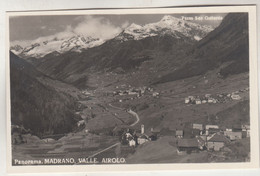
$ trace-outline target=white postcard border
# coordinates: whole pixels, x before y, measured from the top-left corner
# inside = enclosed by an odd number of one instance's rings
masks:
[[[137,171],[182,170],[212,169],[236,169],[255,168],[259,168],[259,150],[258,115],[258,90],[257,53],[256,10],[256,6],[252,5],[253,6],[224,6],[202,7],[168,8],[128,9],[98,10],[87,10],[65,11],[48,11],[26,12],[10,12],[6,13],[6,56],[7,60],[6,65],[6,92],[7,126],[7,171],[10,173],[47,173],[45,172],[53,173],[84,172],[88,172],[127,171]],[[225,163],[181,164],[177,163],[169,164],[135,164],[113,165],[67,165],[37,166],[12,166],[11,143],[11,128],[10,105],[10,82],[9,77],[10,73],[9,66],[9,17],[17,16],[52,15],[69,15],[98,14],[102,15],[109,14],[152,14],[183,13],[230,13],[232,12],[248,12],[249,16],[249,54],[250,68],[249,72],[250,78],[250,122],[251,132],[250,143],[251,161],[243,163]]]

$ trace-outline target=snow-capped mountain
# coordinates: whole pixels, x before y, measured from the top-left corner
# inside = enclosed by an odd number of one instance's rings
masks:
[[[187,21],[168,15],[165,15],[160,21],[155,23],[150,23],[142,26],[134,23],[124,30],[121,34],[116,37],[117,40],[125,41],[130,40],[139,40],[144,38],[149,37],[166,34],[175,36],[177,38],[181,38],[181,36],[189,37],[190,38],[197,41],[201,39],[206,36],[209,32],[213,30],[212,26],[202,25],[198,24]]]
[[[22,46],[18,45],[13,46],[9,49],[14,53],[24,57],[32,57],[39,58],[53,52],[59,53],[63,53],[69,51],[75,51],[80,52],[82,48],[83,49],[90,48],[100,45],[104,43],[104,40],[96,38],[82,36],[80,35],[77,35],[66,38],[59,39],[56,37],[49,39],[44,38],[44,36],[39,42],[39,38],[37,41],[33,41],[32,44],[23,48]]]
[[[157,36],[170,35],[176,38],[188,37],[192,40],[197,41],[201,39],[214,29],[210,26],[202,25],[183,20],[169,15],[165,15],[159,22],[146,24],[147,25],[139,25],[134,23],[129,26],[123,30],[114,39],[118,41],[123,42],[130,40],[140,40],[149,37]],[[62,37],[59,36],[59,34],[51,36],[43,37],[37,39],[33,41],[30,41],[29,45],[22,46],[15,44],[11,46],[10,50],[17,55],[23,58],[33,57],[38,58],[44,57],[46,55],[55,52],[55,56],[56,55],[69,51],[73,51],[80,52],[84,49],[95,47],[103,44],[103,43],[109,39],[95,38],[88,36],[78,35],[74,33],[70,33]]]
[[[17,44],[15,45],[10,47],[10,49],[13,53],[17,55],[18,54],[19,54],[23,51],[23,47]]]

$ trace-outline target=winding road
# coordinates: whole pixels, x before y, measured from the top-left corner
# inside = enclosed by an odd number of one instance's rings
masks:
[[[140,120],[140,119],[137,113],[131,110],[131,109],[127,112],[129,113],[135,117],[136,119],[136,121],[132,124],[129,126],[133,126],[137,124]]]
[[[116,143],[96,153],[88,157],[89,158],[95,157],[95,156],[100,154],[120,144],[120,142]],[[128,126],[133,126],[137,124],[140,120],[140,119],[137,113],[133,111],[131,109],[128,111],[127,112],[132,115],[136,118],[136,121],[130,125]],[[124,110],[125,109],[121,108],[111,105],[113,104],[107,104],[112,107],[120,110]]]
[[[140,119],[137,113],[133,111],[131,109],[127,111],[127,112],[136,118],[136,121],[132,124],[128,126],[133,126],[137,124],[140,120]],[[116,109],[123,110],[125,109],[114,106],[110,103],[108,105]]]

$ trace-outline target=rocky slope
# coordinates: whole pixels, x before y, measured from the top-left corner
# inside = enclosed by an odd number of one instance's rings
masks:
[[[157,80],[156,83],[160,83],[177,80],[199,75],[202,75],[209,71],[213,69],[219,69],[219,76],[223,78],[233,74],[237,74],[249,71],[249,54],[248,31],[248,15],[245,13],[236,14],[232,13],[226,16],[218,27],[195,45],[190,49],[186,56],[184,56],[187,63],[173,72],[170,73]]]

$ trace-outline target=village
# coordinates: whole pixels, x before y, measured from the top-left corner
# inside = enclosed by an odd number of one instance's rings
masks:
[[[202,151],[206,150],[213,151],[220,151],[230,142],[244,138],[250,138],[250,126],[247,124],[233,125],[232,127],[224,129],[218,125],[206,124],[190,123],[190,125],[184,129],[173,129],[174,133],[173,138],[176,138],[176,145],[178,154],[188,153]],[[155,141],[163,135],[161,132],[162,130],[156,128],[152,128],[149,130],[145,130],[143,123],[138,130],[130,126],[125,125],[117,126],[110,132],[115,136],[119,136],[119,139],[122,145],[127,146],[134,148],[145,143],[149,141]],[[242,98],[239,94],[244,92],[248,92],[250,88],[246,88],[240,90],[229,93],[221,93],[214,95],[210,94],[206,94],[203,96],[189,96],[185,98],[185,104],[191,105],[206,104],[225,103],[229,101],[235,100],[241,100]],[[146,95],[156,98],[160,97],[161,93],[155,91],[154,88],[144,86],[138,88],[134,88],[129,85],[128,86],[124,84],[124,85],[114,87],[116,90],[111,93],[112,96],[116,96],[119,103],[130,100],[136,99]],[[82,92],[86,95],[91,95],[88,91]],[[126,112],[132,111],[128,109]],[[80,126],[81,124],[77,124]]]
[[[129,84],[128,88],[128,90],[126,85],[122,85],[119,87],[120,86],[116,86],[116,89],[120,89],[121,87],[121,90],[113,91],[113,96],[127,96],[127,98],[121,98],[117,101],[121,102],[129,100],[133,100],[139,98],[140,98],[144,95],[148,93],[150,93],[153,97],[158,98],[160,94],[159,92],[154,91],[154,89],[150,87],[145,86],[137,88],[132,88]]]
[[[235,91],[231,93],[225,93],[213,95],[209,94],[205,94],[205,95],[201,97],[199,96],[189,96],[185,98],[185,104],[194,104],[199,105],[197,104],[214,103],[223,103],[227,102],[231,100],[241,100],[241,96],[238,94],[244,92],[249,91],[249,88],[244,88],[246,89],[240,89],[242,90]]]
[[[226,146],[233,141],[240,140],[244,138],[250,138],[250,125],[245,124],[239,125],[235,125],[231,128],[223,129],[217,125],[207,125],[192,123],[189,128],[181,129],[175,129],[175,135],[171,136],[176,139],[177,154],[179,155],[202,151],[220,151]],[[134,148],[145,143],[151,141],[149,142],[155,141],[159,138],[163,136],[160,130],[152,128],[145,131],[144,125],[141,126],[140,130],[136,130],[132,128],[122,128],[117,132],[121,131],[120,141],[122,145],[127,145]],[[114,135],[119,135],[118,133]],[[115,131],[116,129],[112,130]]]

